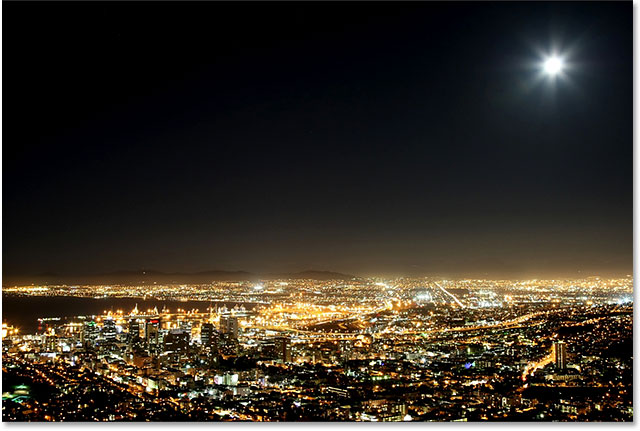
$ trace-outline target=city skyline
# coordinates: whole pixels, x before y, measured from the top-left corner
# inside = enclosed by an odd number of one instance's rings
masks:
[[[3,420],[16,421],[396,421],[633,421],[633,278],[607,279],[592,277],[579,280],[440,280],[420,278],[331,280],[277,279],[254,282],[221,281],[203,284],[20,286],[3,289]]]

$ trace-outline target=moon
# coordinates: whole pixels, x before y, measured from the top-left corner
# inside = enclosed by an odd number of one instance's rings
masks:
[[[564,67],[564,63],[563,59],[557,56],[551,56],[544,61],[543,66],[543,71],[549,76],[553,77],[559,74],[563,71]]]

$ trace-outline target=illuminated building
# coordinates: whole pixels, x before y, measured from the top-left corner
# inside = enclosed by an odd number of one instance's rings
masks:
[[[291,362],[291,356],[290,341],[288,337],[279,337],[275,339],[275,346],[277,357],[280,360],[285,363]]]
[[[147,319],[145,323],[145,341],[150,351],[154,351],[158,349],[160,342],[160,319]]]
[[[189,346],[190,338],[190,334],[188,331],[181,329],[173,329],[165,336],[164,341],[164,352],[183,352],[187,350]]]
[[[224,373],[226,374],[220,375],[216,375],[214,379],[215,384],[230,386],[236,386],[238,383],[238,374]]]
[[[129,322],[129,338],[132,342],[133,341],[137,340],[140,336],[140,328],[141,330],[140,322],[136,319],[131,319]]]
[[[559,341],[554,344],[555,358],[555,364],[556,368],[562,370],[566,369],[566,345],[563,341]]]
[[[94,344],[98,337],[99,333],[99,329],[95,321],[86,322],[84,326],[83,339],[84,342],[90,344]]]
[[[201,327],[201,331],[200,335],[201,341],[202,346],[206,347],[210,347],[216,344],[217,338],[217,331],[212,323],[204,323]]]
[[[233,338],[238,338],[238,318],[234,316],[230,316],[221,316],[220,321],[220,329],[223,334],[226,334]]]
[[[116,339],[117,333],[115,321],[112,319],[106,319],[103,326],[102,330],[102,334],[104,338],[107,342],[114,342]]]

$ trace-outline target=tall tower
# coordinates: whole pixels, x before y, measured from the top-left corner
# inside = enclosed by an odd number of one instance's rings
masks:
[[[557,369],[562,370],[566,369],[566,345],[564,341],[559,341],[554,343],[555,359],[555,365]]]

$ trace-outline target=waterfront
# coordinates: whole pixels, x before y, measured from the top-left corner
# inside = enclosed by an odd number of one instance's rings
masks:
[[[210,306],[232,308],[237,305],[241,305],[248,309],[254,308],[256,304],[251,302],[199,301],[190,300],[186,301],[119,297],[111,297],[98,299],[86,297],[60,296],[12,296],[3,294],[2,301],[2,311],[3,321],[8,322],[17,327],[24,333],[33,333],[37,331],[39,318],[71,317],[81,315],[100,315],[110,311],[114,312],[119,309],[129,312],[137,305],[140,310],[166,307],[173,310],[179,308],[189,310],[198,308],[202,313]]]

